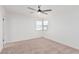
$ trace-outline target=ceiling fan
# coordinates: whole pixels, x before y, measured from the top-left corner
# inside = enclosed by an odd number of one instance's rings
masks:
[[[53,10],[51,9],[41,10],[41,5],[38,5],[38,10],[35,9],[30,7],[27,7],[28,9],[33,10],[39,13],[42,13],[47,15],[49,13],[46,13]]]

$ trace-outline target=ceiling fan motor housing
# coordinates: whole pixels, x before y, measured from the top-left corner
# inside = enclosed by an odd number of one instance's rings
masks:
[[[41,12],[40,8],[38,11],[39,12]]]

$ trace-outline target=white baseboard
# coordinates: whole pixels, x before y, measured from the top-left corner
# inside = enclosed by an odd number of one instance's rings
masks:
[[[55,37],[47,35],[48,36],[44,36],[44,37],[49,39],[60,43],[68,46],[79,50],[79,47],[78,47],[67,42],[64,42],[60,40],[57,40]]]
[[[40,37],[41,36],[38,36],[34,37],[36,36],[33,37],[32,36],[22,39],[18,39],[20,40],[16,39],[9,41],[5,42],[7,43],[17,42],[20,41],[27,40]]]
[[[17,42],[25,40],[29,40],[33,39],[40,38],[40,36],[36,37],[31,37],[27,39],[25,39],[21,40],[23,39],[19,40],[14,41],[16,40],[12,41],[10,41],[5,44],[5,47],[10,47],[8,46],[14,45],[14,42]]]

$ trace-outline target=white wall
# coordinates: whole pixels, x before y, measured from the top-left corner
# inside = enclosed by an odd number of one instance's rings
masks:
[[[54,12],[53,15],[47,19],[49,21],[48,30],[46,33],[45,37],[49,38],[58,42],[60,42],[64,44],[68,45],[72,47],[79,48],[79,6],[54,6],[55,12],[54,10],[55,14]]]
[[[36,30],[35,29],[35,21],[33,20],[36,20],[32,18],[28,15],[23,15],[16,13],[8,13],[5,21],[5,40],[8,44],[8,42],[12,42],[17,41],[30,39],[34,38],[38,38],[40,36]]]

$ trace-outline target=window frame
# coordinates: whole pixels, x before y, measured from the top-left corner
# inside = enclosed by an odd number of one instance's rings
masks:
[[[48,20],[37,20],[36,23],[36,28],[34,28],[38,31],[47,31],[48,29]],[[44,23],[47,22],[47,24]],[[39,27],[40,27],[40,28],[39,29]],[[45,28],[46,28],[46,29],[45,30]]]

